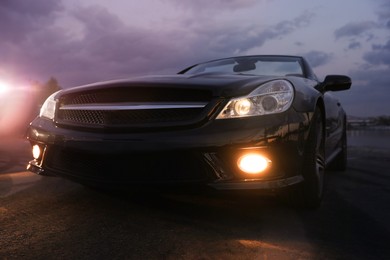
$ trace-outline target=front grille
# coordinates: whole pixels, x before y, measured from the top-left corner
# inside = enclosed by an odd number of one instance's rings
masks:
[[[195,124],[205,119],[216,104],[212,102],[212,95],[210,91],[193,89],[173,88],[153,88],[149,87],[145,88],[134,87],[122,88],[113,88],[67,94],[60,98],[56,119],[57,125],[90,128],[103,128],[106,130],[112,128],[132,128],[176,126],[181,126]]]
[[[199,109],[162,109],[160,110],[121,110],[115,111],[93,110],[67,110],[59,111],[58,116],[64,123],[79,125],[102,126],[107,126],[116,127],[120,126],[124,127],[134,125],[161,123],[160,124],[166,123],[181,122],[191,120],[199,114]]]
[[[123,87],[119,88],[108,88],[81,92],[69,94],[61,97],[61,105],[80,104],[107,103],[134,102],[156,103],[159,102],[206,102],[211,100],[212,96],[211,92],[206,90],[179,88],[164,88],[142,87],[130,87],[128,88]]]

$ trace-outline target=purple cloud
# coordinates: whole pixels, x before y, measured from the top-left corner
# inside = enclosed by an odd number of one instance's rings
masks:
[[[302,55],[308,60],[308,61],[313,68],[318,67],[322,65],[324,65],[330,61],[332,57],[332,54],[319,51],[311,51]]]
[[[386,28],[390,28],[390,2],[386,1],[380,7],[379,11],[377,12],[379,20],[380,21],[388,27]]]
[[[198,12],[205,12],[222,10],[236,10],[242,8],[246,8],[251,7],[257,4],[258,4],[258,0],[212,0],[214,1],[206,0],[189,1],[175,0],[167,0],[165,1],[170,2],[177,6],[188,9],[194,10]]]
[[[301,38],[289,39],[290,35],[305,28],[309,29],[315,17],[313,13],[304,12],[294,18],[290,18],[273,23],[268,21],[267,26],[258,19],[245,19],[246,11],[260,7],[265,1],[251,0],[202,0],[196,1],[164,0],[167,7],[178,12],[165,26],[147,27],[127,23],[107,8],[95,5],[91,6],[75,4],[73,10],[61,0],[0,0],[0,76],[9,74],[24,79],[45,82],[51,76],[56,78],[61,86],[68,87],[103,80],[128,77],[137,74],[175,73],[185,67],[204,60],[244,54],[259,49],[270,41],[286,41],[291,48],[289,52],[308,46]],[[354,83],[353,90],[347,93],[347,102],[364,99],[374,103],[386,96],[378,90],[384,90],[390,81],[386,75],[386,66],[390,66],[390,42],[372,45],[372,49],[361,54],[365,66],[351,72]],[[354,54],[364,50],[363,38],[371,37],[368,41],[379,40],[376,28],[384,31],[390,28],[390,3],[383,2],[376,21],[350,22],[333,32],[336,39],[349,38],[348,49],[356,50]],[[310,51],[303,54],[315,68],[335,60],[336,50],[330,50],[333,46],[317,46],[319,51]],[[230,20],[225,19],[233,13],[238,16]],[[376,86],[375,91],[371,91],[372,86]],[[276,46],[275,53],[281,48]]]
[[[201,44],[200,46],[205,45],[202,43],[207,43],[204,57],[221,57],[244,52],[256,47],[260,47],[269,40],[282,38],[303,27],[307,26],[310,22],[313,16],[310,12],[306,12],[301,15],[291,20],[285,20],[273,25],[269,26],[265,29],[261,29],[260,25],[254,24],[238,24],[234,26],[230,25],[224,26],[204,26],[203,29],[196,31],[199,42],[195,42],[195,45]]]
[[[372,66],[368,67],[364,66],[361,68],[350,72],[349,75],[352,79],[352,87],[350,91],[344,93],[342,92],[336,94],[343,98],[344,107],[350,109],[348,110],[353,111],[352,115],[359,116],[390,115],[390,104],[388,101],[388,85],[390,81],[390,74],[388,73],[388,69],[373,69]]]
[[[363,59],[367,62],[373,65],[386,65],[390,67],[390,39],[386,44],[382,45],[377,44],[372,46],[372,51],[364,53]]]
[[[347,93],[340,93],[346,103],[346,106],[350,108],[357,115],[365,116],[380,115],[386,115],[390,114],[390,104],[388,101],[388,94],[389,89],[390,75],[388,72],[390,68],[390,39],[388,42],[382,45],[378,44],[372,46],[372,50],[365,53],[364,52],[363,59],[366,62],[356,69],[349,72],[353,82],[352,90]],[[371,104],[368,106],[365,104]]]
[[[361,22],[349,23],[341,27],[334,32],[334,34],[337,40],[338,39],[344,37],[351,37],[360,36],[372,29],[378,27],[377,23],[370,21],[363,21]]]
[[[18,71],[18,75],[27,79],[45,81],[51,76],[56,77],[62,86],[66,87],[108,79],[128,77],[135,74],[175,73],[185,67],[197,62],[220,57],[232,56],[262,45],[269,40],[283,37],[309,24],[312,17],[311,13],[305,13],[291,20],[282,21],[265,29],[255,24],[248,24],[242,23],[234,25],[214,24],[192,17],[183,19],[191,22],[185,30],[167,28],[164,32],[152,29],[145,29],[125,24],[120,18],[101,6],[89,6],[72,10],[68,13],[77,23],[79,27],[77,31],[71,31],[67,27],[53,26],[56,12],[60,6],[49,0],[39,0],[48,5],[48,8],[33,13],[38,15],[46,13],[51,15],[50,24],[37,20],[34,26],[25,28],[24,32],[28,37],[20,38],[18,44],[14,46],[3,44],[3,49],[7,54],[0,62],[9,65],[16,64]],[[237,5],[239,1],[230,1],[230,5]],[[23,13],[18,8],[14,13]],[[34,29],[39,23],[39,30]]]
[[[24,1],[26,0],[2,0],[0,3],[0,27],[2,42],[9,42],[16,43],[25,39],[32,31],[36,31],[49,24],[53,21],[55,17],[54,13],[62,10],[62,5],[60,1],[54,0]]]
[[[351,42],[348,46],[348,49],[351,50],[357,49],[361,48],[361,43],[356,41]]]

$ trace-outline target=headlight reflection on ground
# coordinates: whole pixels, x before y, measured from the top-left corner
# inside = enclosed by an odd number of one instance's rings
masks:
[[[239,243],[247,248],[249,248],[253,250],[257,249],[263,252],[267,250],[275,251],[277,252],[278,251],[284,254],[287,253],[294,256],[300,256],[297,258],[312,258],[313,254],[312,253],[299,250],[295,250],[294,248],[291,248],[275,244],[273,244],[261,241],[253,240],[238,240]]]

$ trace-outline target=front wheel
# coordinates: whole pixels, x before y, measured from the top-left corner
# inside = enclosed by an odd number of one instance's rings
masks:
[[[325,164],[324,153],[324,137],[323,122],[320,110],[318,107],[313,116],[308,139],[305,149],[302,170],[303,182],[292,189],[293,193],[291,197],[297,205],[306,208],[316,208],[320,206],[323,197],[324,187]]]
[[[339,171],[345,171],[347,167],[347,137],[346,130],[344,127],[342,138],[340,142],[341,142],[341,150],[340,152],[330,164],[329,167],[330,170]]]

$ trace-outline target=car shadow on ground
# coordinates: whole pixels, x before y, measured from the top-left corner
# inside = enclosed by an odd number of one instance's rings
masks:
[[[30,150],[30,146],[28,142],[25,138],[12,137],[10,138],[0,138],[0,174],[13,172],[24,171],[26,168],[27,162],[32,159]]]
[[[16,163],[17,158],[13,155],[8,153],[9,152],[0,152],[0,173],[5,173],[14,166],[17,162]]]

